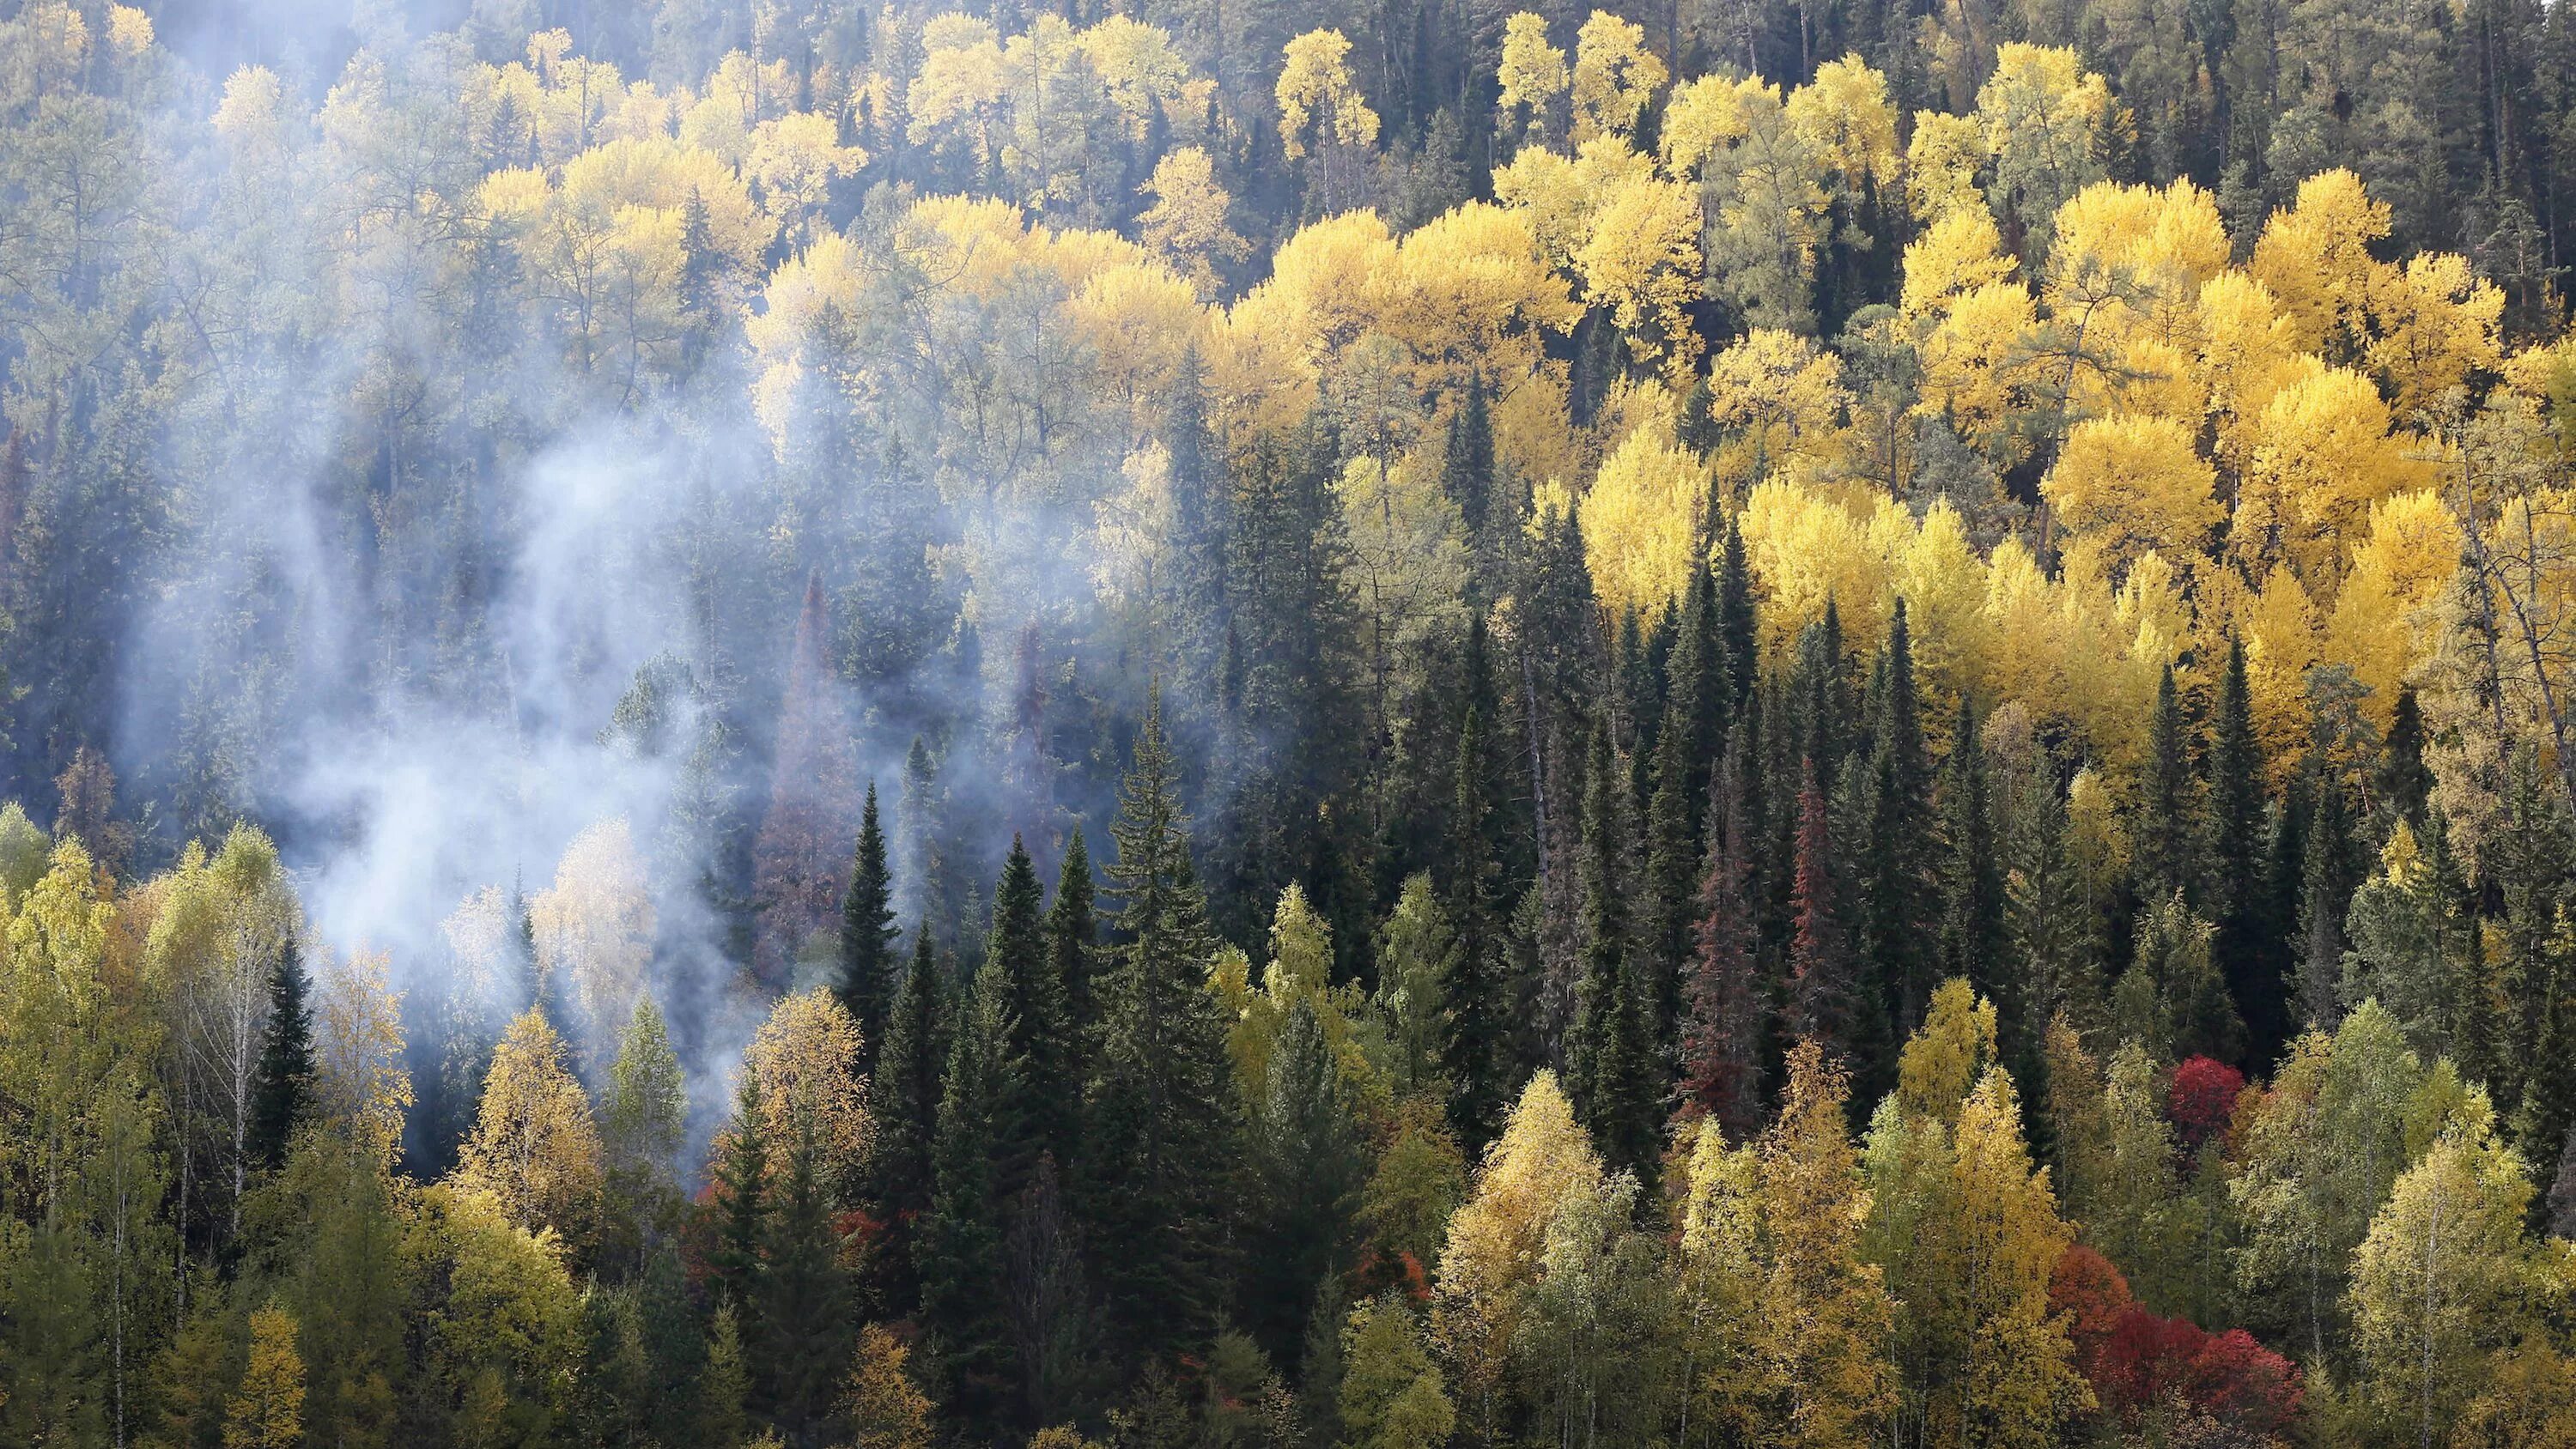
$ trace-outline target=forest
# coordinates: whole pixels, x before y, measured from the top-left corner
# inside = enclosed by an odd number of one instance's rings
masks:
[[[359,0],[0,0],[0,1268],[0,1442],[54,1449],[1938,1449],[2576,1446],[2576,365],[2561,247],[2576,247],[2576,11],[2526,0],[1436,0]]]

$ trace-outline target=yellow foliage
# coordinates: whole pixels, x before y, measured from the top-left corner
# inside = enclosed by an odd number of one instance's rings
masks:
[[[1632,131],[1654,92],[1662,87],[1668,74],[1665,64],[1646,47],[1642,26],[1598,9],[1589,16],[1578,33],[1571,83],[1575,141],[1580,142],[1603,136],[1624,137]]]
[[[2029,291],[2012,281],[1995,281],[1960,295],[1923,343],[1920,414],[1948,418],[1964,437],[1976,442],[2001,435],[2031,369],[2032,334],[2039,321]]]
[[[760,1129],[783,1141],[809,1126],[821,1148],[828,1182],[849,1183],[865,1160],[875,1134],[866,1103],[866,1081],[857,1071],[861,1048],[859,1023],[827,988],[817,987],[781,998],[756,1032],[739,1069],[757,1078],[763,1119]]]
[[[1500,90],[1498,103],[1505,111],[1522,108],[1528,122],[1542,118],[1556,99],[1567,92],[1570,82],[1565,52],[1549,43],[1546,22],[1541,16],[1525,11],[1507,17],[1497,77]]]
[[[296,1345],[297,1323],[283,1308],[273,1302],[250,1314],[248,1358],[237,1390],[227,1399],[223,1439],[225,1449],[295,1449],[303,1440],[301,1412],[306,1397],[305,1367]]]
[[[1285,48],[1283,66],[1275,87],[1275,97],[1281,113],[1281,133],[1286,153],[1291,159],[1305,154],[1310,139],[1319,145],[1366,146],[1376,141],[1380,118],[1364,103],[1352,82],[1346,62],[1351,42],[1338,30],[1314,30],[1290,40]]]
[[[1579,520],[1596,595],[1614,614],[1632,608],[1649,619],[1679,596],[1696,561],[1709,478],[1700,460],[1659,433],[1639,428],[1604,463],[1581,503]]]
[[[1788,648],[1809,623],[1822,617],[1827,602],[1835,603],[1846,635],[1859,649],[1871,648],[1883,626],[1884,562],[1864,523],[1843,506],[1802,485],[1777,479],[1759,484],[1748,497],[1738,517],[1749,569],[1761,592],[1760,622],[1766,651],[1775,656]]]
[[[2349,534],[2357,533],[2371,505],[2392,494],[2430,482],[2429,465],[2411,456],[2413,440],[2389,434],[2390,412],[2370,380],[2339,367],[2316,373],[2276,393],[2262,413],[2257,445],[2237,504],[2230,549],[2249,563],[2284,560],[2296,568],[2310,589],[2331,595]]]
[[[1193,146],[1174,149],[1162,158],[1143,189],[1156,200],[1138,219],[1139,234],[1144,243],[1191,282],[1203,298],[1214,293],[1217,285],[1214,263],[1242,261],[1250,246],[1226,221],[1232,197],[1214,181],[1212,158],[1204,148]]]
[[[1956,298],[2008,280],[2017,263],[2002,251],[2001,234],[1982,202],[1972,197],[1946,209],[1905,248],[1900,309],[1908,317],[1939,318]]]
[[[1624,178],[1599,200],[1586,240],[1574,257],[1589,304],[1607,309],[1639,362],[1679,376],[1695,361],[1698,339],[1683,310],[1699,293],[1701,214],[1696,200],[1683,185],[1644,174]]]
[[[2259,593],[2241,596],[2233,625],[2245,648],[2248,690],[2257,732],[2277,773],[2298,756],[2307,735],[2306,671],[2318,661],[2317,620],[2308,592],[2290,568],[2274,568]]]
[[[2402,269],[2388,272],[2369,298],[2374,337],[2367,350],[2368,365],[2395,391],[2395,411],[2406,417],[2427,406],[2446,389],[2463,383],[2472,371],[2493,371],[2501,362],[2500,320],[2505,297],[2493,284],[2473,274],[2466,259],[2453,254],[2425,253],[2409,258]]]
[[[1866,181],[1889,182],[1899,173],[1896,116],[1885,78],[1854,53],[1819,66],[1812,81],[1791,91],[1786,103],[1788,117],[1837,177],[1846,191],[1857,194]]]
[[[2386,268],[2369,255],[2368,246],[2389,234],[2390,208],[2369,198],[2358,176],[2340,167],[2308,178],[2300,184],[2294,207],[2274,213],[2254,247],[2248,270],[2271,291],[2291,326],[2293,343],[2300,351],[2317,351],[2339,336],[2358,339],[2365,308]]]
[[[2140,554],[2153,549],[2169,559],[2197,560],[2223,511],[2215,496],[2216,471],[2197,454],[2194,430],[2169,418],[2116,415],[2082,421],[2071,431],[2041,488],[2060,520],[2084,545],[2100,551],[2107,571],[2115,575]]]
[[[1926,111],[1916,113],[1914,133],[1907,149],[1907,195],[1917,220],[1935,223],[1958,209],[1985,207],[1977,182],[1977,172],[1989,160],[1985,130],[1976,118]]]
[[[2459,567],[2463,542],[2457,522],[2433,491],[2399,493],[2372,506],[2369,537],[2356,547],[2328,625],[2324,654],[2351,667],[2357,681],[2372,689],[2362,706],[2383,729],[2388,724],[2400,689],[2418,661],[2429,652],[2440,624],[2435,612]]]
[[[511,1223],[530,1232],[548,1229],[565,1238],[587,1238],[603,1179],[603,1150],[585,1091],[564,1064],[562,1040],[534,1006],[513,1022],[494,1051],[475,1125],[461,1148],[454,1178],[461,1187],[486,1196]]]

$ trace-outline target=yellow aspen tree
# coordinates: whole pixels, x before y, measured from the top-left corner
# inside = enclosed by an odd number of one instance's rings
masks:
[[[1638,364],[1684,378],[1698,355],[1699,338],[1684,309],[1699,296],[1701,221],[1698,207],[1684,186],[1646,174],[1624,177],[1597,198],[1585,240],[1573,258],[1589,305],[1606,309]]]
[[[1680,595],[1696,562],[1708,498],[1708,477],[1704,464],[1657,429],[1640,427],[1607,459],[1578,507],[1583,540],[1596,595],[1614,614],[1633,609],[1649,619]]]
[[[1983,210],[1986,205],[1977,177],[1991,159],[1985,128],[1977,117],[1918,110],[1906,155],[1906,194],[1916,220],[1933,224],[1955,211],[1972,207]]]
[[[2466,1403],[2483,1393],[2496,1367],[2496,1354],[2526,1333],[2535,1299],[2537,1255],[2523,1228],[2532,1190],[2524,1162],[2498,1135],[2481,1091],[2413,1166],[2399,1177],[2354,1257],[2350,1310],[2363,1367],[2359,1387],[2374,1409],[2422,1443],[2432,1443]]]
[[[2492,283],[2476,275],[2465,258],[2448,253],[2424,253],[2408,258],[2402,268],[2383,273],[2367,299],[2373,336],[2366,353],[2369,368],[2393,391],[2393,406],[2400,417],[2412,417],[2425,409],[2447,389],[2462,384],[2473,371],[2494,371],[2502,361],[2500,323],[2505,296]]]
[[[1458,1389],[1467,1422],[1489,1435],[1501,1419],[1508,1367],[1534,1275],[1558,1207],[1576,1193],[1597,1191],[1605,1173],[1552,1071],[1542,1069],[1531,1078],[1477,1172],[1471,1195],[1453,1217],[1442,1253],[1432,1307],[1432,1334],[1460,1375]]]
[[[821,1151],[826,1182],[836,1188],[853,1183],[874,1139],[873,1122],[868,1112],[866,1079],[858,1073],[860,1030],[856,1019],[828,988],[817,987],[779,999],[746,1048],[740,1070],[758,1079],[764,1130],[778,1140],[792,1140],[809,1126]]]
[[[1988,196],[1998,212],[2020,218],[2039,250],[2047,246],[2059,207],[2105,174],[2113,100],[2102,76],[2085,71],[2075,50],[2009,42],[1997,48],[1993,70],[1977,94],[1976,118],[1992,162]]]
[[[852,1449],[926,1449],[933,1442],[931,1401],[911,1381],[908,1346],[877,1324],[868,1324],[860,1330],[858,1345],[840,1404],[840,1414],[850,1427]]]
[[[376,1162],[389,1167],[414,1095],[404,1056],[405,1041],[401,1023],[402,994],[391,989],[384,952],[360,952],[332,961],[326,955],[317,964],[316,1100],[321,1118]]]
[[[2070,433],[2040,489],[2074,543],[2097,554],[2104,577],[2117,577],[2138,556],[2153,550],[2168,559],[2195,560],[2203,555],[2224,512],[2216,496],[2216,471],[2198,454],[2194,430],[2171,418],[2117,415],[2080,421]]]
[[[2008,1073],[1989,1069],[1962,1107],[1955,1137],[1956,1266],[1960,1273],[1948,1303],[1966,1329],[1964,1375],[1956,1387],[1964,1443],[2046,1449],[2072,1415],[2093,1406],[2092,1391],[2075,1367],[2066,1318],[2052,1309],[2047,1292],[2051,1273],[2073,1239],[2073,1229],[2058,1216],[2046,1169],[2033,1167],[2021,1132],[2018,1102]]]
[[[296,1322],[284,1309],[273,1302],[250,1315],[248,1359],[238,1388],[227,1400],[223,1438],[225,1449],[295,1449],[303,1440],[302,1410],[305,1398],[305,1367],[296,1345]]]
[[[537,972],[573,1003],[592,1049],[607,1050],[632,1015],[636,997],[642,992],[652,952],[655,912],[642,861],[625,816],[595,822],[573,838],[559,861],[552,884],[529,902],[529,916],[534,935]]]
[[[1506,19],[1497,77],[1499,88],[1498,104],[1510,119],[1514,133],[1525,140],[1544,140],[1550,134],[1558,105],[1567,96],[1571,81],[1565,52],[1549,42],[1545,18],[1530,12],[1517,12]]]
[[[586,1241],[603,1179],[603,1150],[586,1092],[564,1065],[562,1040],[534,1007],[514,1021],[494,1051],[475,1126],[461,1148],[455,1177],[461,1186],[487,1195],[509,1222],[530,1231],[549,1228],[568,1241]]]
[[[1212,296],[1219,286],[1215,266],[1240,262],[1249,254],[1249,244],[1229,226],[1228,213],[1233,199],[1214,179],[1212,158],[1204,148],[1191,145],[1170,151],[1163,156],[1142,190],[1155,201],[1137,220],[1142,241],[1191,283],[1202,299]]]
[[[1906,318],[1940,320],[1954,299],[2008,281],[2017,263],[2003,252],[2000,232],[1982,201],[1973,197],[1947,209],[1905,247],[1900,310]]]
[[[1623,137],[1631,134],[1655,92],[1661,88],[1669,75],[1665,64],[1647,47],[1642,26],[1598,9],[1588,17],[1578,34],[1571,80],[1574,140],[1577,144],[1602,136]]]
[[[1274,89],[1285,153],[1291,160],[1317,152],[1324,207],[1328,212],[1343,210],[1358,196],[1363,154],[1376,141],[1381,120],[1361,97],[1347,67],[1350,41],[1338,30],[1312,30],[1289,41],[1284,50],[1283,65]]]
[[[1812,80],[1790,92],[1786,104],[1787,118],[1832,174],[1842,195],[1857,198],[1869,184],[1889,184],[1900,174],[1901,154],[1897,142],[1897,114],[1889,95],[1886,78],[1854,53],[1819,66]]]
[[[2294,568],[2309,591],[2331,599],[2347,548],[2359,538],[2370,507],[2390,495],[2432,482],[2430,464],[2416,458],[2413,439],[2390,434],[2391,412],[2368,377],[2336,367],[2312,375],[2278,392],[2264,408],[2257,445],[2241,491],[2230,534],[2230,551],[2249,568],[2279,560]]]
[[[1894,1311],[1878,1268],[1862,1260],[1858,1246],[1871,1201],[1844,1119],[1849,1080],[1813,1040],[1801,1040],[1789,1051],[1780,1114],[1757,1145],[1759,1215],[1768,1228],[1768,1252],[1757,1315],[1757,1353],[1772,1381],[1781,1385],[1780,1401],[1769,1417],[1770,1442],[1806,1449],[1858,1449],[1875,1442],[1895,1406],[1895,1378],[1889,1354]]]
[[[2291,325],[2294,346],[2301,351],[2319,351],[2338,362],[2354,361],[2366,338],[2366,308],[2388,269],[2369,254],[2369,246],[2390,234],[2390,208],[2370,198],[2358,176],[2339,167],[2307,178],[2300,183],[2294,206],[2272,215],[2252,250],[2248,271],[2271,292]]]
[[[2437,646],[2442,621],[2438,612],[2459,570],[2464,541],[2457,523],[2434,492],[2416,491],[2393,496],[2372,506],[2369,536],[2356,547],[2326,626],[2322,656],[2350,666],[2357,681],[2371,688],[2361,706],[2383,730],[2390,721],[2400,689]]]

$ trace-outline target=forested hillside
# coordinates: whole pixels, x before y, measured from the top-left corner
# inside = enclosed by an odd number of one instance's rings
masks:
[[[1489,0],[1166,0],[954,11],[843,0],[454,0],[446,5],[0,0],[0,799],[0,1170],[0,1442],[123,1449],[1375,1448],[2576,1446],[2576,353],[2561,286],[2576,189],[2576,17],[2526,0],[1697,0],[1516,14]]]

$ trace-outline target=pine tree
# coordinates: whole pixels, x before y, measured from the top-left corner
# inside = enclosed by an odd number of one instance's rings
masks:
[[[1193,1342],[1208,1330],[1215,1294],[1224,1277],[1222,1234],[1234,1151],[1224,1024],[1205,979],[1216,945],[1191,860],[1175,762],[1165,737],[1156,690],[1136,742],[1113,833],[1119,856],[1109,875],[1119,900],[1117,926],[1126,942],[1102,987],[1103,1035],[1087,1093],[1081,1209],[1110,1312],[1130,1341],[1149,1352]]]
[[[710,1256],[720,1299],[735,1314],[751,1317],[759,1311],[754,1292],[768,1232],[770,1169],[766,1136],[760,1128],[764,1113],[757,1073],[742,1072],[738,1080],[734,1118],[716,1142],[710,1169],[715,1209],[715,1244]]]
[[[1059,872],[1056,895],[1044,921],[1048,964],[1064,1006],[1066,1067],[1076,1081],[1082,1080],[1097,1046],[1100,1023],[1095,979],[1097,944],[1093,907],[1094,878],[1082,832],[1076,827],[1068,841]]]
[[[1931,991],[1940,923],[1931,868],[1930,774],[1921,730],[1907,614],[1901,600],[1892,620],[1887,649],[1874,675],[1870,708],[1870,748],[1865,764],[1865,834],[1854,844],[1857,866],[1851,905],[1858,922],[1860,959],[1865,963],[1865,981],[1851,1019],[1854,1066],[1865,1097],[1883,1089],[1897,1041],[1920,1020]]]
[[[1339,1068],[1312,996],[1300,995],[1289,1007],[1270,1052],[1264,1094],[1254,1106],[1252,1149],[1258,1185],[1255,1230],[1246,1257],[1245,1322],[1275,1361],[1288,1361],[1294,1354],[1322,1291],[1349,1265],[1356,1214],[1367,1173],[1366,1151],[1344,1095]]]
[[[1709,864],[1698,899],[1700,915],[1686,996],[1687,1011],[1682,1032],[1679,1116],[1710,1118],[1732,1142],[1745,1143],[1760,1126],[1765,1004],[1756,956],[1758,944],[1751,876],[1754,844],[1744,788],[1745,763],[1744,730],[1734,731],[1718,774]]]
[[[1627,779],[1611,744],[1609,720],[1605,717],[1596,726],[1589,755],[1581,853],[1583,969],[1577,988],[1576,1021],[1566,1049],[1578,1108],[1607,1160],[1642,1172],[1653,1160],[1659,1084],[1652,1079],[1650,1004],[1629,917],[1630,865],[1627,837]]]
[[[871,780],[865,794],[850,886],[843,898],[838,995],[861,1029],[862,1070],[873,1071],[880,1054],[898,967],[895,943],[899,936],[892,903],[892,882],[885,839],[881,827],[876,784]]]
[[[2423,823],[2435,780],[2424,758],[2425,730],[2415,689],[2407,686],[2398,692],[2372,792],[2383,809],[2419,826]]]
[[[1793,876],[1790,905],[1793,923],[1788,1004],[1791,1034],[1816,1042],[1833,1056],[1850,1051],[1856,987],[1833,857],[1827,806],[1813,757],[1808,758],[1798,797]]]
[[[1730,514],[1724,529],[1715,585],[1719,655],[1724,659],[1731,688],[1724,703],[1728,718],[1752,701],[1759,659],[1756,609],[1750,572],[1737,519]]]
[[[2353,863],[2357,854],[2349,799],[2339,779],[2315,771],[2310,818],[2303,839],[2299,920],[2300,936],[2295,987],[2300,1018],[2309,1029],[2332,1030],[2342,1015],[2335,990],[2341,976],[2344,950],[2343,917],[2360,874]]]
[[[1706,852],[1704,847],[1711,764],[1717,751],[1725,662],[1719,657],[1714,589],[1705,569],[1694,568],[1685,592],[1667,672],[1666,704],[1656,738],[1647,824],[1645,898],[1648,915],[1641,938],[1653,987],[1654,1041],[1669,1048],[1679,1025],[1683,966],[1691,953]]]
[[[2006,1059],[2016,1059],[2013,1044],[2038,1027],[2016,1011],[2018,993],[2000,992],[2004,944],[2004,886],[1996,855],[1989,785],[1973,704],[1963,696],[1941,790],[1947,860],[1941,939],[1941,975],[1967,979],[1978,992],[2002,1004]]]
[[[1040,1152],[1053,1151],[1061,1157],[1072,1153],[1079,1133],[1078,1090],[1071,1026],[1062,985],[1049,959],[1041,889],[1032,861],[1016,835],[995,892],[985,965],[1000,968],[1005,993],[1003,1004],[1012,1026],[1009,1054],[1016,1061],[1014,1098],[1006,1110],[1014,1125],[1011,1136],[992,1145],[1002,1158],[1002,1193],[1007,1196],[1021,1189]]]
[[[1002,1171],[1025,1127],[1015,1118],[1023,1105],[1023,1060],[1014,1042],[1020,1027],[1011,1004],[1016,981],[997,957],[980,970],[961,1013],[943,1084],[932,1156],[934,1192],[917,1241],[923,1322],[950,1391],[946,1398],[964,1423],[990,1427],[1006,1404],[1014,1377],[1005,1301],[1002,1207],[1008,1194]],[[1032,891],[1036,882],[1024,855],[1014,855]]]
[[[1492,505],[1495,474],[1495,456],[1489,408],[1482,375],[1471,375],[1466,398],[1451,418],[1443,457],[1442,484],[1450,499],[1459,507],[1470,540],[1481,540],[1486,534]]]
[[[272,1172],[283,1165],[296,1128],[309,1112],[314,1065],[311,1040],[312,1018],[307,999],[309,985],[295,934],[288,933],[272,970],[265,1038],[252,1089],[248,1154],[253,1163]]]
[[[917,931],[915,955],[895,1004],[872,1093],[878,1136],[871,1155],[872,1198],[887,1239],[880,1298],[895,1312],[907,1311],[919,1299],[921,1262],[917,1244],[921,1217],[929,1209],[934,1188],[933,1155],[946,1051],[946,1026],[940,968],[926,923]]]
[[[2218,929],[2214,944],[2218,967],[2246,1030],[2249,1062],[2261,1068],[2276,1058],[2287,1030],[2275,966],[2278,946],[2264,939],[2266,918],[2263,882],[2266,824],[2261,745],[2254,728],[2243,642],[2232,635],[2215,705],[2208,768],[2210,890]]]
[[[754,1297],[758,1304],[755,1367],[756,1398],[770,1422],[794,1443],[815,1442],[823,1431],[850,1355],[850,1289],[840,1262],[842,1244],[823,1170],[824,1149],[814,1121],[799,1113],[791,1122],[783,1168],[771,1191],[772,1209],[766,1216],[761,1268]]]
[[[1479,1148],[1498,1128],[1511,1096],[1513,1002],[1508,991],[1507,943],[1500,915],[1501,870],[1488,829],[1495,812],[1486,755],[1488,721],[1471,699],[1459,728],[1446,901],[1458,934],[1442,993],[1450,1014],[1441,1064],[1453,1088],[1449,1103],[1452,1122],[1463,1141]],[[1471,626],[1474,638],[1482,640],[1481,624]]]
[[[2160,902],[2177,895],[2192,896],[2191,844],[2194,837],[2189,798],[2190,769],[2184,720],[2171,664],[2162,670],[2150,725],[2147,760],[2133,844],[2134,875],[2141,900]]]

